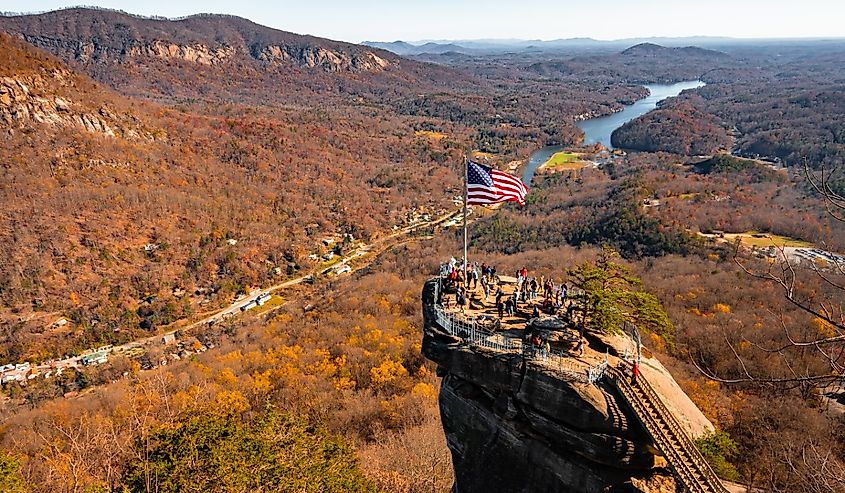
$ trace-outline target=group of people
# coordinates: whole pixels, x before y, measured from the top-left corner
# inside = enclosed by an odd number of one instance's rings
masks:
[[[463,313],[469,306],[470,293],[476,291],[480,284],[486,302],[493,296],[499,319],[515,315],[519,308],[538,298],[542,298],[542,303],[533,303],[531,318],[538,318],[541,310],[547,313],[556,313],[563,307],[569,290],[565,282],[557,282],[544,276],[530,276],[525,266],[516,272],[516,282],[514,291],[510,294],[505,293],[497,273],[495,266],[477,262],[466,265],[466,271],[462,262],[453,258],[441,268],[441,274],[455,294],[455,303]],[[526,331],[523,347],[533,356],[549,354],[549,342],[541,331]],[[586,344],[582,331],[573,351],[578,355],[583,355]],[[635,364],[632,381],[637,379],[639,367]],[[447,306],[449,300],[444,298]]]
[[[567,296],[568,289],[565,283],[557,283],[551,278],[547,279],[543,276],[530,276],[527,268],[523,267],[516,272],[516,285],[512,294],[506,295],[499,280],[495,266],[476,262],[468,264],[465,271],[463,262],[453,258],[441,268],[441,275],[454,287],[456,304],[463,312],[469,305],[469,294],[480,286],[485,301],[489,301],[490,297],[494,297],[499,318],[515,315],[521,305],[542,297],[541,309],[534,305],[533,316],[539,316],[540,311],[548,313],[555,313],[563,307]]]
[[[484,263],[480,264],[476,262],[467,265],[465,270],[464,263],[452,258],[450,262],[441,267],[441,276],[445,277],[455,290],[455,303],[463,312],[469,304],[469,293],[476,290],[480,284],[484,294],[485,301],[488,300],[493,288],[498,286],[498,281],[496,275],[496,267]]]
[[[550,353],[551,349],[548,339],[548,334],[542,331],[526,330],[525,329],[523,337],[523,350],[527,356],[536,357],[547,357]]]
[[[551,278],[547,279],[541,275],[540,278],[528,276],[528,270],[524,267],[516,273],[517,283],[515,292],[517,301],[525,302],[530,300],[534,300],[541,296],[543,297],[542,307],[542,311],[549,313],[554,313],[562,308],[566,299],[568,289],[566,283],[555,283]]]

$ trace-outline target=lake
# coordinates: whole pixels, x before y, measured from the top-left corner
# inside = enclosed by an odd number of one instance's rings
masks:
[[[685,81],[673,84],[654,84],[645,86],[649,91],[649,96],[630,105],[626,105],[622,111],[610,115],[602,116],[578,122],[575,125],[585,133],[584,145],[591,145],[599,142],[609,149],[613,149],[611,142],[611,135],[613,131],[627,122],[645,114],[655,108],[660,101],[675,96],[688,89],[693,89],[704,86],[704,82],[697,80],[693,81]],[[553,154],[562,150],[564,146],[545,146],[533,152],[530,156],[523,175],[523,180],[526,184],[530,184],[537,168],[549,159]]]

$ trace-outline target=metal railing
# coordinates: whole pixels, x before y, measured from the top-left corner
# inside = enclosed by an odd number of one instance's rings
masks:
[[[464,341],[471,346],[483,347],[503,352],[515,354],[521,354],[524,358],[539,362],[563,374],[569,379],[585,383],[594,384],[604,377],[608,365],[607,356],[604,362],[594,366],[586,366],[577,362],[570,356],[562,352],[551,350],[546,350],[541,346],[523,345],[521,340],[505,337],[500,334],[493,334],[483,328],[477,319],[465,316],[461,313],[446,311],[441,305],[434,305],[435,321],[445,332]]]
[[[631,384],[625,374],[617,368],[609,369],[610,380],[629,405],[640,422],[652,438],[657,447],[667,460],[686,490],[695,493],[728,493],[724,486],[677,420],[648,381],[641,374],[637,379],[636,386]]]
[[[438,305],[435,309],[435,320],[438,325],[451,335],[462,339],[471,345],[484,347],[506,352],[517,352],[521,351],[521,342],[498,335],[491,334],[482,328],[476,319],[460,316],[456,313],[448,312]]]

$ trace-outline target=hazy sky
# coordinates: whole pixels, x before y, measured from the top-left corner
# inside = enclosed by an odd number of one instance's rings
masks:
[[[1,0],[0,10],[19,12],[50,10],[83,3],[118,9],[137,14],[176,17],[202,12],[225,13],[246,17],[258,23],[287,31],[355,42],[366,40],[390,41],[395,40],[505,38],[533,39],[551,39],[575,37],[590,37],[598,39],[615,39],[633,37],[706,35],[744,37],[845,37],[845,0],[461,0],[312,0],[292,1],[208,0],[79,0],[70,2],[59,0]]]

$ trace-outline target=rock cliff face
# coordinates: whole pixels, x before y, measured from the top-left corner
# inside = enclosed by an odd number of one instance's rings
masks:
[[[99,133],[112,137],[119,136],[129,138],[143,137],[151,139],[151,135],[138,129],[137,122],[130,118],[117,116],[105,105],[93,110],[86,108],[70,99],[49,93],[50,79],[64,80],[66,71],[55,71],[47,78],[40,76],[0,77],[0,122],[11,127],[21,127],[31,124],[44,124],[61,127],[73,127],[95,133]]]
[[[312,46],[304,47],[294,47],[273,45],[265,47],[258,52],[257,58],[265,62],[274,63],[286,63],[293,61],[310,68],[318,67],[328,71],[334,72],[346,70],[353,71],[366,71],[370,72],[382,70],[389,66],[390,62],[370,52],[351,54],[332,51],[324,48]]]
[[[26,127],[49,127],[72,128],[111,137],[152,140],[167,137],[163,131],[150,129],[115,96],[89,79],[68,69],[64,64],[10,36],[0,33],[0,127],[9,132]]]
[[[649,437],[610,386],[601,382],[594,385],[567,380],[518,355],[468,346],[442,330],[434,321],[433,302],[437,283],[431,281],[424,287],[423,304],[425,323],[422,353],[437,364],[443,377],[440,395],[441,416],[455,471],[455,491],[459,493],[522,492],[675,492],[675,483],[662,457],[657,456]]]
[[[168,59],[179,59],[204,65],[216,65],[224,62],[235,54],[235,48],[228,46],[220,46],[213,48],[201,43],[181,44],[157,40],[151,42],[132,40],[127,40],[120,45],[108,45],[96,40],[83,39],[79,40],[70,40],[44,35],[35,35],[24,33],[15,33],[21,38],[33,45],[46,50],[56,55],[74,59],[81,62],[117,62],[136,57],[147,56]]]

